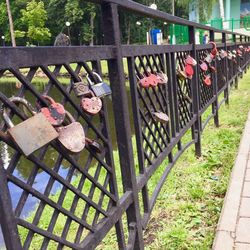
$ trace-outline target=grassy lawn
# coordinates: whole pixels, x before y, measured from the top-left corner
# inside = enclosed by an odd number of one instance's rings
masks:
[[[211,249],[216,227],[220,214],[224,198],[230,177],[231,172],[237,152],[241,136],[250,106],[250,74],[248,73],[240,82],[238,90],[231,90],[229,107],[222,105],[219,113],[220,121],[220,128],[215,128],[212,120],[207,127],[202,136],[202,151],[203,155],[198,160],[194,154],[194,147],[189,148],[181,157],[171,172],[159,196],[148,226],[144,233],[145,247],[148,250],[171,249],[175,250],[194,249]],[[117,248],[116,239],[113,229],[97,249],[108,250]],[[39,225],[42,229],[47,229],[53,212],[51,208],[47,206],[42,215]],[[63,229],[66,218],[60,214],[57,220],[58,223],[53,232],[59,236]],[[64,208],[70,209],[71,203],[73,199],[73,193],[68,191],[67,196],[63,203]],[[35,235],[33,240],[31,249],[38,249],[41,245],[42,237]],[[78,225],[72,223],[70,229],[68,240],[73,240]],[[151,179],[149,189],[153,188],[160,177],[158,171]],[[79,204],[74,215],[80,216],[83,204]],[[21,238],[24,239],[27,233],[24,229],[20,229]],[[58,192],[52,199],[56,202],[60,196]],[[48,249],[56,249],[56,246],[51,242]],[[118,161],[118,153],[114,152],[115,161]],[[74,185],[78,185],[79,180],[76,178]],[[118,183],[122,183],[118,172]],[[89,188],[87,185],[83,188],[87,191]],[[32,221],[32,213],[28,221]],[[90,211],[90,217],[95,214]],[[94,199],[98,198],[96,193]],[[164,168],[164,164],[159,168]]]

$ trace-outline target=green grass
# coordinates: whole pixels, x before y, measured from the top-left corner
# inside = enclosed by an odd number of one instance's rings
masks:
[[[220,124],[220,128],[215,128],[212,121],[208,125],[202,135],[202,156],[198,160],[194,154],[194,147],[189,148],[180,158],[167,179],[159,195],[147,228],[144,234],[145,246],[147,250],[172,249],[170,250],[198,249],[202,250],[211,249],[216,227],[219,217],[230,177],[231,172],[237,152],[241,136],[250,106],[250,74],[248,74],[240,82],[238,90],[232,90],[230,97],[230,103],[229,107],[223,105],[219,112]],[[117,249],[116,239],[114,230],[111,230],[98,248],[104,250]],[[51,208],[47,206],[38,225],[46,230],[53,212]],[[159,169],[150,180],[148,187],[150,194],[158,181],[165,166],[166,162],[163,162]],[[66,218],[61,214],[56,222],[58,222],[53,232],[58,235],[62,232]],[[65,208],[69,209],[73,198],[73,193],[68,191],[63,204]],[[35,235],[32,244],[32,249],[38,249],[41,244],[42,237]],[[72,222],[68,240],[72,240],[78,226]],[[85,204],[79,204],[75,213],[78,217],[82,212],[82,208]],[[122,193],[120,172],[117,168],[118,175],[119,191]],[[27,233],[24,229],[20,229],[21,238],[24,239]],[[90,183],[84,186],[83,194],[88,192]],[[119,162],[118,153],[114,151],[114,156],[115,162]],[[57,249],[52,241],[49,246],[49,249]],[[51,198],[57,203],[59,193]],[[76,178],[73,185],[77,186],[80,178]],[[27,221],[32,221],[34,213],[32,213]],[[91,210],[89,214],[90,218],[94,215],[94,211]],[[99,193],[95,193],[94,199],[98,198]],[[92,176],[95,168],[90,169]],[[102,184],[103,180],[101,175],[100,181]],[[134,138],[133,139],[133,145],[135,145]]]

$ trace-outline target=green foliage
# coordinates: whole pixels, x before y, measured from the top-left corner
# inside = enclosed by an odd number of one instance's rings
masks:
[[[28,29],[26,34],[30,41],[43,42],[49,39],[51,35],[49,29],[45,27],[45,23],[47,19],[47,13],[45,9],[44,8],[44,4],[42,1],[36,2],[36,0],[33,0],[28,3],[26,8],[25,10],[21,10],[22,16],[21,20],[25,26],[26,25]]]

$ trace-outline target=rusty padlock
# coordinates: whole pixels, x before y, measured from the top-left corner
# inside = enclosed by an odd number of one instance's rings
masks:
[[[208,86],[210,86],[212,84],[211,77],[210,75],[206,75],[203,80],[203,83]]]
[[[194,73],[194,69],[193,68],[190,64],[186,64],[185,67],[185,72],[187,76],[188,79],[192,79]]]
[[[99,154],[103,152],[103,148],[97,141],[90,139],[86,137],[85,140],[86,145],[93,151],[95,151],[96,153],[100,153]]]
[[[65,110],[62,104],[55,102],[53,98],[49,96],[45,95],[43,95],[43,98],[49,101],[49,107],[44,107],[40,109],[40,112],[44,114],[44,115],[50,123],[54,126],[59,126],[63,123],[65,116]]]
[[[93,71],[93,76],[94,76],[96,81],[98,81],[98,83],[96,83],[90,79],[90,75],[89,77],[88,73],[86,77],[89,83],[90,88],[93,92],[95,96],[100,98],[106,96],[111,95],[112,92],[110,86],[102,80],[101,76],[98,73],[94,72]]]
[[[89,95],[90,91],[89,84],[85,82],[81,79],[81,80],[82,81],[73,83],[73,90],[76,96],[79,97],[87,95]]]
[[[58,139],[63,148],[69,152],[70,153],[75,154],[80,152],[84,149],[85,145],[85,134],[84,130],[82,126],[79,122],[76,122],[72,115],[67,111],[65,111],[66,113],[66,118],[71,123],[68,125],[56,128],[56,129],[59,135]]]
[[[89,96],[85,96],[81,99],[81,103],[80,103],[83,110],[87,113],[91,115],[95,115],[99,113],[101,111],[102,107],[102,101],[98,96],[97,98],[91,90]]]
[[[14,103],[24,105],[29,111],[33,116],[24,121],[16,125],[15,126],[9,117],[7,111],[7,109],[4,105],[2,115],[5,122],[8,128],[7,132],[11,138],[22,152],[26,156],[28,156],[37,150],[48,144],[52,141],[58,137],[58,134],[54,127],[53,127],[42,113],[36,113],[32,107],[32,106],[26,99],[18,97],[13,97],[9,99]]]
[[[189,55],[188,55],[185,60],[185,63],[192,66],[196,66],[197,65],[197,61],[192,57]]]
[[[156,73],[158,84],[163,85],[168,83],[168,78],[166,74],[161,71],[162,72],[158,72]]]
[[[169,118],[168,115],[162,112],[152,112],[152,114],[155,120],[160,122],[163,123],[167,123],[169,122]]]
[[[202,61],[201,61],[200,65],[199,65],[202,71],[204,71],[204,72],[208,70],[208,67],[206,62]]]

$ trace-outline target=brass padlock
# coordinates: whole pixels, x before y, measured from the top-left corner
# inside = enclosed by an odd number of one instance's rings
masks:
[[[24,105],[30,112],[33,116],[22,122],[16,125],[15,126],[9,117],[7,111],[7,109],[4,105],[2,115],[5,122],[8,127],[7,133],[9,134],[11,138],[22,152],[25,156],[29,156],[30,154],[46,145],[58,137],[58,133],[42,113],[36,113],[32,107],[32,105],[26,100],[22,98],[18,97],[13,97],[9,99],[14,103],[18,103]]]
[[[85,83],[82,79],[80,80],[82,81],[73,83],[73,90],[76,96],[79,97],[88,95],[90,91],[89,85],[86,81]]]

